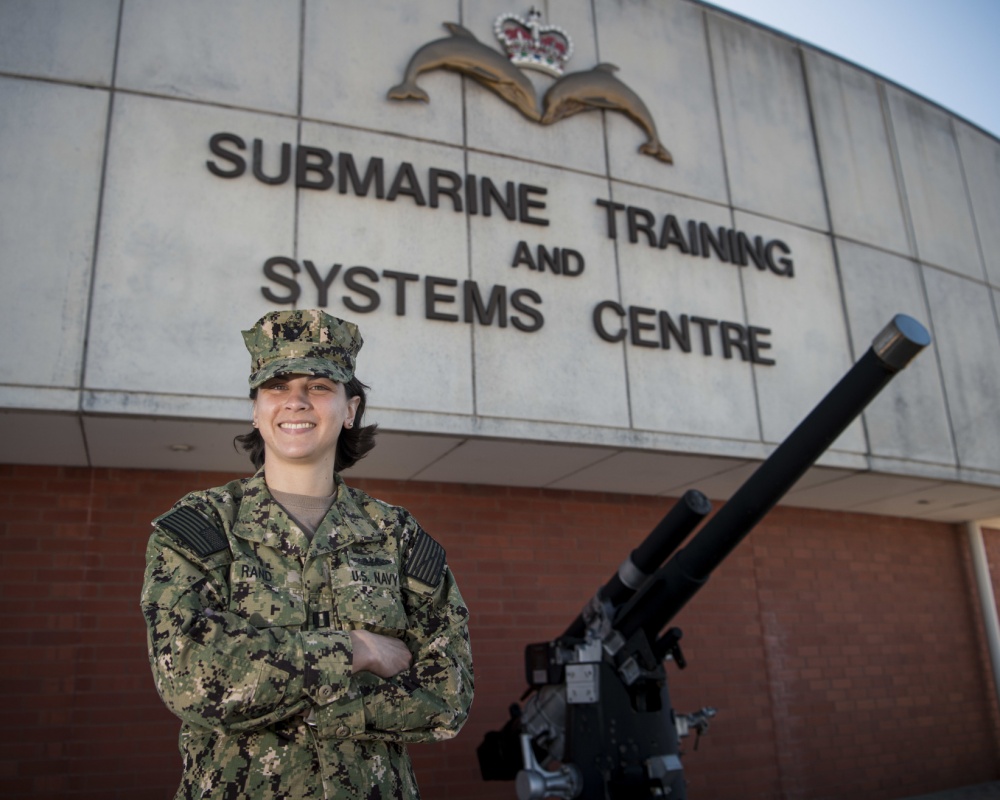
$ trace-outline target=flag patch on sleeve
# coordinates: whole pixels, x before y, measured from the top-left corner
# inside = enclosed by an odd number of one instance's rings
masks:
[[[225,549],[228,543],[224,534],[203,514],[197,510],[188,506],[181,506],[169,512],[160,518],[155,523],[171,533],[194,552],[198,557],[202,558]]]
[[[403,569],[404,574],[415,579],[434,587],[439,585],[444,574],[445,558],[445,549],[422,529],[418,529],[409,554]]]

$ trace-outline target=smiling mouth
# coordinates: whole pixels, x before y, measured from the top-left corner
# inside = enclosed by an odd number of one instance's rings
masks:
[[[291,430],[306,429],[315,427],[315,423],[304,422],[294,423],[291,422],[287,423],[281,423],[279,427],[286,430]]]

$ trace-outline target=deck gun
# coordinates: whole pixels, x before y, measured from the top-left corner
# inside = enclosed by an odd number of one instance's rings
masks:
[[[683,548],[682,544],[712,510],[705,495],[692,489],[683,496],[557,639],[525,647],[525,670],[528,686],[502,729],[488,733],[477,750],[483,780],[514,780],[519,800],[553,798],[592,800],[685,799],[686,793],[679,740],[693,731],[701,736],[715,712],[710,706],[689,714],[677,714],[670,705],[665,660],[685,666],[678,627],[664,628],[705,584],[709,576],[898,372],[931,342],[927,330],[917,321],[900,313],[875,337],[870,348],[837,384]]]

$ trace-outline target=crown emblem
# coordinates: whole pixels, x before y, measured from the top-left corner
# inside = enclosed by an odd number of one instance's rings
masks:
[[[559,26],[541,24],[542,13],[532,7],[527,16],[527,20],[513,13],[501,14],[494,22],[494,33],[513,64],[519,67],[536,69],[557,77],[562,76],[564,68],[573,53],[573,45],[571,37]]]

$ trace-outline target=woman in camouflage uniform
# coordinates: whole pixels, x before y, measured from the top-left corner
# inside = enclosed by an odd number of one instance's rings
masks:
[[[388,505],[346,485],[339,474],[374,446],[374,426],[362,426],[366,389],[353,374],[362,340],[355,325],[314,310],[267,313],[244,337],[252,358],[251,396],[254,400],[254,432],[239,438],[259,469],[253,477],[188,495],[153,523],[141,603],[147,624],[149,656],[157,688],[166,705],[182,720],[180,739],[184,775],[176,798],[419,798],[406,744],[452,738],[464,724],[473,696],[472,662],[467,627],[468,613],[441,548],[404,509]]]

